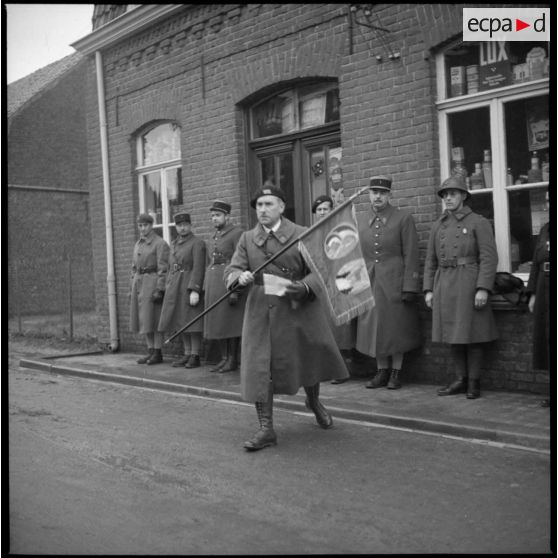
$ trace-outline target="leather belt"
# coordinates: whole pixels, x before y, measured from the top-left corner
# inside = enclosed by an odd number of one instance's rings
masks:
[[[134,267],[133,270],[136,273],[143,274],[156,273],[157,271],[157,267],[142,267],[138,268]]]
[[[444,259],[440,259],[438,266],[444,268],[452,268],[456,267],[460,265],[464,265],[472,263],[478,263],[478,258],[474,256],[467,256],[463,257],[452,258]]]
[[[548,260],[547,262],[543,262],[543,272],[548,273],[550,273],[550,263]]]
[[[230,261],[230,259],[223,257],[221,257],[217,256],[213,258],[211,265],[217,265],[228,264]]]

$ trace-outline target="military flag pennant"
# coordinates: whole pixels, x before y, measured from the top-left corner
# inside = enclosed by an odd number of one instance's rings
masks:
[[[313,231],[299,241],[299,248],[309,268],[320,280],[330,313],[336,325],[347,323],[353,318],[372,308],[375,304],[368,273],[361,249],[356,222],[352,212],[352,204],[348,203],[345,207],[325,217],[313,227]]]

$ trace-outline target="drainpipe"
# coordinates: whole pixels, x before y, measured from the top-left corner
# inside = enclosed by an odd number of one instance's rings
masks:
[[[101,51],[95,51],[96,63],[97,91],[98,96],[100,129],[101,151],[104,197],[107,270],[108,301],[109,315],[110,341],[109,350],[116,353],[119,349],[119,343],[117,321],[116,284],[114,260],[112,214],[109,166],[108,139],[102,59]]]

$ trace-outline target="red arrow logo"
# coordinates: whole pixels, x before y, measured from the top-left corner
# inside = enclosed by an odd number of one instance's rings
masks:
[[[520,31],[530,26],[531,25],[521,20],[516,18],[516,31]]]

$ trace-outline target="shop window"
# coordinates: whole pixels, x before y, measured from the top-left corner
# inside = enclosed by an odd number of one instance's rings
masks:
[[[176,235],[173,219],[174,215],[182,204],[181,152],[180,147],[180,128],[174,123],[165,123],[152,128],[138,137],[137,142],[137,156],[138,164],[136,168],[138,179],[140,212],[150,213],[154,220],[154,231],[169,243]]]
[[[339,92],[337,82],[329,80],[320,82],[302,83],[257,101],[247,112],[250,134],[249,197],[265,183],[281,187],[287,198],[285,216],[298,224],[309,225],[312,221],[311,206],[313,199],[320,195],[329,194],[336,204],[343,201],[342,147],[340,142],[339,119]],[[250,213],[251,224],[255,224],[255,215]]]
[[[468,202],[474,210],[488,218],[493,225],[499,257],[499,269],[513,272],[526,279],[529,272],[534,243],[541,227],[548,219],[545,201],[549,178],[549,118],[548,43],[526,43],[487,42],[483,43],[463,43],[452,46],[437,56],[438,108],[440,136],[441,180],[453,173],[462,174],[472,194]]]

